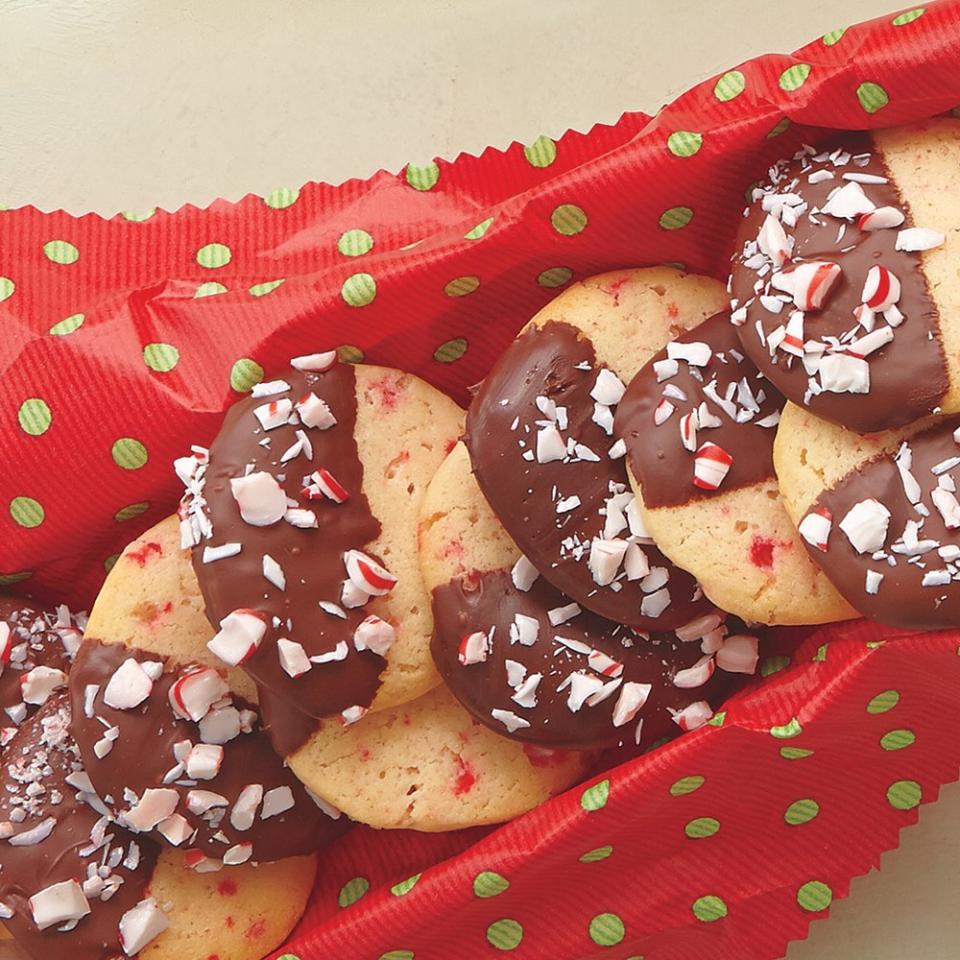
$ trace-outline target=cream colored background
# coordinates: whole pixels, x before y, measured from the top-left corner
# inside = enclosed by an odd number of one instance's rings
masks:
[[[0,0],[0,199],[11,206],[28,202],[78,213],[198,203],[320,179],[334,182],[438,155],[447,156],[614,120],[627,109],[653,110],[689,85],[759,52],[792,49],[825,31],[896,8],[887,0],[416,0],[260,2],[207,0]],[[830,922],[815,924],[809,941],[792,947],[788,960],[954,960],[960,953],[960,838],[960,789],[950,787],[939,805],[924,810],[920,825],[905,833],[902,849],[883,858],[883,870],[854,883],[851,899],[836,905]]]

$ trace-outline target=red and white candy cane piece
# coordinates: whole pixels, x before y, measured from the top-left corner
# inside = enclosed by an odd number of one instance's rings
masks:
[[[697,729],[707,723],[713,716],[713,710],[706,701],[696,701],[679,711],[671,710],[672,719],[682,731],[687,732]]]
[[[708,441],[697,450],[694,463],[694,485],[704,490],[715,490],[719,488],[730,469],[734,458],[726,451],[718,445]]]
[[[336,349],[328,352],[317,353],[295,357],[290,360],[291,366],[300,371],[325,372],[333,367],[337,362],[338,358]]]
[[[217,671],[211,668],[192,669],[179,677],[170,687],[168,697],[171,706],[175,714],[182,718],[198,722],[206,716],[213,704],[219,701],[229,692],[229,688]]]
[[[826,261],[812,261],[800,264],[792,271],[793,287],[792,293],[795,305],[802,311],[820,310],[841,277],[842,269],[837,263]]]
[[[901,293],[901,283],[895,274],[884,266],[874,265],[869,269],[861,297],[862,302],[875,311],[883,311],[891,307],[899,301]]]
[[[180,795],[177,790],[170,788],[146,788],[137,802],[128,810],[121,815],[121,823],[137,832],[143,832],[151,830],[174,813],[179,802]]]
[[[381,596],[390,592],[398,581],[387,569],[359,550],[349,550],[344,555],[344,561],[349,579],[356,587],[370,595]]]
[[[232,666],[237,666],[249,660],[258,649],[266,630],[266,622],[262,614],[257,611],[248,609],[239,609],[232,612],[220,621],[220,630],[207,644],[208,649],[222,661]]]
[[[712,677],[716,666],[712,656],[707,655],[702,657],[690,667],[679,671],[673,677],[673,685],[682,689],[691,689],[703,686]]]
[[[863,214],[858,218],[857,225],[861,231],[869,231],[898,227],[904,222],[905,217],[902,211],[895,207],[888,206],[878,208],[871,212]]]
[[[274,429],[287,423],[293,408],[292,400],[286,398],[279,399],[258,406],[252,411],[265,431]]]
[[[324,468],[319,468],[307,478],[312,483],[304,490],[309,499],[317,499],[313,492],[314,488],[323,496],[336,503],[345,503],[349,498],[349,492],[333,475],[330,471]]]
[[[617,702],[614,707],[612,720],[615,727],[623,726],[632,721],[647,701],[652,690],[652,685],[635,682],[626,682],[621,689]]]
[[[461,665],[470,665],[485,662],[488,656],[488,648],[487,635],[478,630],[463,637],[460,643],[458,654],[458,658]]]
[[[336,425],[337,421],[326,402],[311,392],[303,396],[295,405],[301,421],[306,427],[315,429],[326,430]]]
[[[619,677],[623,673],[624,665],[601,651],[594,649],[588,654],[587,662],[590,668],[599,673],[604,677],[615,678]]]
[[[780,344],[780,349],[787,353],[802,358],[804,354],[804,320],[805,316],[802,311],[798,310],[790,313],[786,327],[786,332]]]
[[[369,650],[381,656],[385,656],[396,640],[396,630],[390,623],[375,615],[369,615],[357,627],[353,636],[354,646],[357,651]]]
[[[9,662],[14,645],[14,639],[12,630],[9,624],[5,621],[0,621],[0,665]]]
[[[681,417],[679,425],[682,446],[688,451],[692,452],[696,451],[697,441],[698,416],[696,411],[691,411]]]
[[[239,508],[242,519],[249,524],[256,526],[268,526],[279,521],[287,510],[287,501],[285,493],[275,478],[267,472],[261,471],[242,477],[234,478],[230,480],[232,494]]]
[[[803,518],[798,527],[798,531],[806,542],[818,549],[825,552],[828,548],[833,520],[831,511],[825,507],[817,507]]]
[[[762,253],[766,255],[773,263],[774,267],[779,268],[789,259],[794,241],[788,237],[780,221],[775,217],[768,214],[758,234],[758,245]]]
[[[722,645],[716,654],[716,663],[718,667],[726,672],[745,674],[755,674],[759,657],[758,652],[758,646],[759,642],[757,637],[743,634],[737,634],[724,639]]]
[[[663,398],[658,403],[654,411],[654,422],[655,426],[659,426],[668,420],[675,410],[675,405],[665,398]]]

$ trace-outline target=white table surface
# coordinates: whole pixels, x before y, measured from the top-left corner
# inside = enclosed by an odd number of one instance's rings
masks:
[[[231,198],[315,179],[333,181],[467,151],[616,120],[625,109],[653,111],[685,87],[753,55],[773,50],[789,51],[828,30],[895,9],[892,0],[555,0],[199,0],[0,0],[0,74],[6,79],[0,102],[0,202],[101,213]],[[924,808],[919,825],[903,833],[903,846],[884,857],[881,870],[855,882],[849,899],[835,904],[830,921],[814,923],[809,941],[792,946],[787,960],[955,960],[960,954],[960,838],[960,788],[949,787],[935,807]]]

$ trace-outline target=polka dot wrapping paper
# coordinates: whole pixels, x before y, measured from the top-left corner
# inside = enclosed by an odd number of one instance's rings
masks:
[[[227,406],[288,357],[339,344],[343,360],[365,359],[414,371],[463,401],[522,323],[569,282],[609,268],[669,262],[723,278],[747,188],[777,159],[832,128],[866,128],[915,121],[960,105],[960,2],[939,2],[826,35],[793,54],[760,57],[697,86],[653,117],[628,113],[616,125],[404,169],[333,187],[315,183],[200,209],[128,211],[109,220],[27,208],[0,212],[0,450],[0,585],[24,593],[88,606],[121,547],[174,508],[180,491],[170,463],[193,443],[209,443]],[[814,630],[792,656],[767,660],[764,680],[738,696],[704,729],[601,774],[504,828],[442,835],[353,831],[325,855],[309,912],[279,956],[288,959],[440,960],[499,956],[561,960],[753,960],[776,958],[869,868],[960,769],[960,743],[952,736],[960,675],[960,630],[918,635],[861,622]]]

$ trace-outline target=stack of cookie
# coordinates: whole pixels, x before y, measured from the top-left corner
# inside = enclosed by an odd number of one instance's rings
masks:
[[[304,906],[320,849],[353,823],[432,831],[508,821],[583,778],[604,749],[642,750],[709,722],[726,697],[756,674],[768,625],[817,624],[865,615],[913,627],[958,624],[960,418],[936,418],[960,410],[952,320],[958,288],[947,237],[959,221],[947,187],[957,178],[960,120],[941,120],[907,130],[849,135],[775,165],[745,211],[729,286],[667,267],[620,270],[574,284],[527,323],[480,385],[466,414],[427,383],[398,370],[338,362],[336,351],[298,355],[231,408],[210,447],[196,446],[174,464],[185,490],[179,511],[126,547],[86,619],[9,602],[0,609],[0,691],[9,725],[2,729],[0,916],[31,956],[84,959],[184,954],[256,959],[284,939]]]

